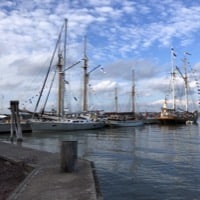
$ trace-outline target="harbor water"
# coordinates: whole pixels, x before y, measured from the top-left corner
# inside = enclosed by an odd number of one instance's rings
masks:
[[[155,125],[146,125],[140,127],[108,128],[96,130],[92,130],[61,133],[28,133],[24,134],[24,139],[23,146],[29,147],[50,152],[59,152],[61,141],[66,140],[78,140],[78,157],[87,159],[95,163],[101,191],[105,200],[185,200],[197,200],[200,196],[200,125],[165,126]],[[0,135],[0,139],[5,142],[8,138],[8,135]]]

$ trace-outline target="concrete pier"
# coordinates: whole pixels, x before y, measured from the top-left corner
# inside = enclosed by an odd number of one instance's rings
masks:
[[[1,158],[16,162],[16,163],[26,165],[33,168],[33,169],[23,182],[19,185],[15,191],[10,195],[9,200],[36,200],[56,200],[95,200],[102,199],[97,192],[95,178],[94,179],[93,169],[90,162],[85,160],[77,159],[77,171],[70,173],[65,173],[61,172],[60,167],[60,155],[57,153],[50,153],[31,149],[7,143],[0,142],[0,158]]]

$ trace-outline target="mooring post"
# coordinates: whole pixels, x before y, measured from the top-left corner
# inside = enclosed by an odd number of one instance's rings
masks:
[[[60,150],[61,156],[61,171],[64,172],[74,172],[76,170],[77,158],[77,141],[62,141],[61,144],[61,152]]]
[[[11,127],[10,132],[10,139],[13,143],[14,139],[14,115],[11,103],[10,101],[11,109],[11,119],[10,124],[11,122],[11,126],[10,129]]]
[[[11,141],[13,141],[14,137],[13,139],[14,135],[14,130],[12,129],[15,129],[16,136],[17,138],[17,142],[21,142],[23,141],[22,132],[20,121],[19,110],[19,101],[10,101],[11,111]]]

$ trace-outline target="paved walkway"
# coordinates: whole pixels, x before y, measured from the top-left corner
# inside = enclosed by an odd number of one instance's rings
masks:
[[[89,161],[82,160],[78,159],[76,172],[70,173],[62,173],[60,170],[60,155],[58,154],[51,153],[35,150],[28,148],[21,147],[18,145],[9,144],[0,142],[0,157],[6,158],[6,159],[18,162],[18,163],[32,166],[34,169],[12,194],[9,199],[10,200],[48,200],[95,200],[99,199],[96,190],[94,177],[93,170]]]

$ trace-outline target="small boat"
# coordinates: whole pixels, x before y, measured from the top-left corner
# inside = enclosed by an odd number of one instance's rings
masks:
[[[193,124],[197,123],[198,115],[198,111],[189,111],[189,99],[188,94],[189,94],[188,90],[189,86],[188,85],[187,66],[188,61],[187,63],[186,55],[190,55],[189,53],[185,52],[183,61],[184,63],[184,75],[176,65],[176,70],[178,71],[180,75],[183,80],[184,84],[185,98],[185,110],[178,108],[178,106],[176,100],[175,80],[177,76],[176,77],[176,73],[174,65],[174,56],[176,56],[175,52],[174,54],[174,49],[171,49],[172,70],[171,74],[172,92],[172,101],[173,103],[172,108],[168,108],[167,102],[167,98],[166,97],[163,105],[161,109],[160,115],[157,118],[161,124]]]

